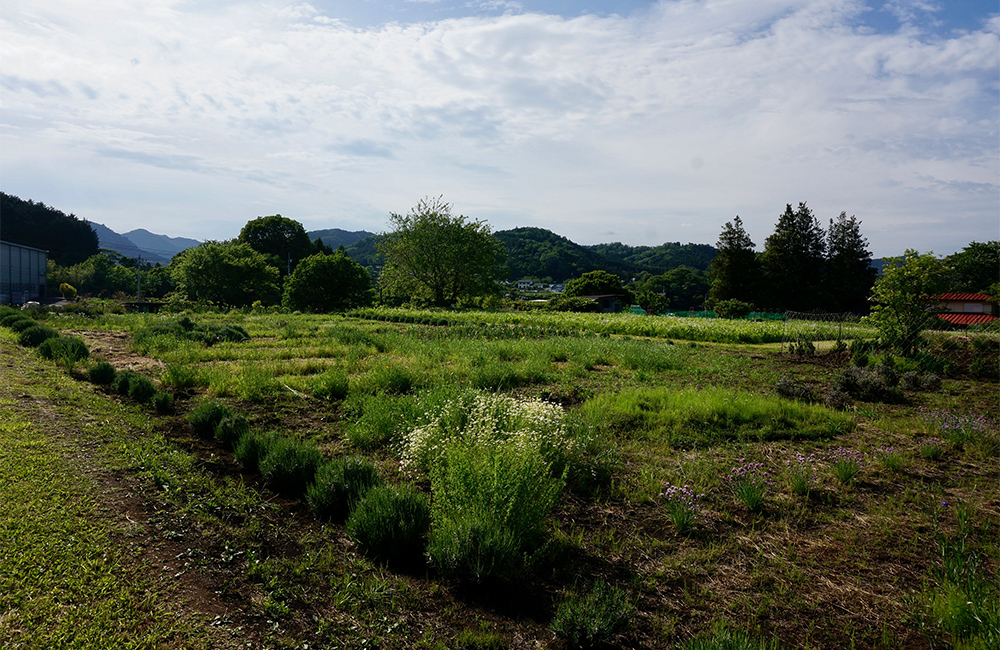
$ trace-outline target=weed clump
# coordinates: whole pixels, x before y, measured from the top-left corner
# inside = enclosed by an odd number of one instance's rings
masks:
[[[205,439],[210,439],[215,436],[216,428],[225,417],[232,414],[228,406],[218,401],[212,400],[201,404],[190,412],[187,419],[198,436]]]
[[[99,361],[88,369],[88,378],[92,383],[100,385],[110,385],[114,380],[116,375],[116,371],[113,365],[106,361]]]
[[[381,484],[381,478],[372,461],[356,456],[336,458],[324,464],[316,473],[315,481],[307,488],[306,501],[317,518],[328,520],[342,520],[346,518],[357,501],[369,490]]]
[[[141,346],[150,344],[155,337],[172,337],[178,339],[196,341],[211,346],[221,342],[240,342],[249,340],[249,334],[241,326],[228,324],[224,325],[202,324],[196,324],[186,315],[178,319],[159,322],[139,330],[135,335],[135,342]]]
[[[560,605],[550,626],[552,631],[574,648],[590,648],[597,647],[610,643],[628,624],[634,612],[634,608],[624,591],[599,580],[585,596],[570,596]]]
[[[397,486],[381,486],[372,488],[358,501],[347,521],[347,532],[369,555],[390,562],[402,562],[415,561],[421,558],[431,518],[429,499],[410,485]]]
[[[334,368],[327,371],[313,379],[310,386],[313,397],[326,400],[342,400],[348,395],[349,384],[347,374],[342,370]]]
[[[775,383],[775,390],[781,397],[809,402],[815,401],[815,395],[813,389],[807,385],[793,381],[786,376],[784,376]]]

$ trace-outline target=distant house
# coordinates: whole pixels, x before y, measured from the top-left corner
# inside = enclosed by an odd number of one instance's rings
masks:
[[[533,288],[533,281],[529,279],[521,279],[517,283],[518,290],[525,290]]]
[[[14,243],[0,241],[0,304],[23,304],[31,300],[40,300],[46,298],[47,251]]]
[[[938,316],[954,325],[965,326],[980,324],[996,320],[1000,317],[1000,307],[995,303],[995,299],[991,295],[974,293],[946,293],[931,298],[936,304]]]

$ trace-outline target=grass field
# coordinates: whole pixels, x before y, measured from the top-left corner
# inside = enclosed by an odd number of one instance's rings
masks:
[[[853,354],[828,344],[812,355],[782,352],[782,340],[871,336],[858,326],[832,331],[829,323],[739,324],[661,317],[376,310],[343,316],[250,313],[169,315],[35,314],[42,323],[87,342],[89,359],[52,362],[18,343],[18,333],[0,327],[0,409],[0,530],[7,541],[0,562],[0,645],[16,647],[505,648],[549,647],[717,648],[991,648],[1000,643],[1000,441],[996,376],[996,337],[932,335],[936,374],[876,350],[854,381],[893,384],[851,400],[840,391]],[[148,378],[165,397],[152,399],[88,381],[88,370],[102,360]],[[214,402],[220,419],[198,428]]]

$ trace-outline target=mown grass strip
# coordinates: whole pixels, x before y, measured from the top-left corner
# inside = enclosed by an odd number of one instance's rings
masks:
[[[156,586],[136,568],[123,563],[96,510],[93,484],[73,471],[41,430],[12,412],[13,401],[0,402],[6,415],[0,422],[0,537],[4,541],[0,553],[0,646],[12,648],[158,648],[184,637],[186,643],[191,641],[177,616],[163,609]]]

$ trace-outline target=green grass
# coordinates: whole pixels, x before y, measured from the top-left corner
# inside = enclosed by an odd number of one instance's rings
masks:
[[[587,401],[582,408],[583,415],[592,424],[625,437],[665,443],[679,448],[704,447],[731,440],[746,441],[825,439],[852,430],[855,425],[849,416],[820,406],[803,404],[774,397],[714,388],[673,390],[665,388],[637,388],[614,393],[603,393]]]
[[[188,647],[208,647],[165,603],[162,587],[154,583],[110,535],[116,524],[103,523],[94,496],[98,489],[65,461],[54,444],[42,430],[14,415],[0,419],[0,536],[4,540],[0,563],[0,611],[6,612],[0,625],[0,645],[11,648],[153,648],[181,643]],[[12,403],[5,401],[2,408],[8,409]]]

